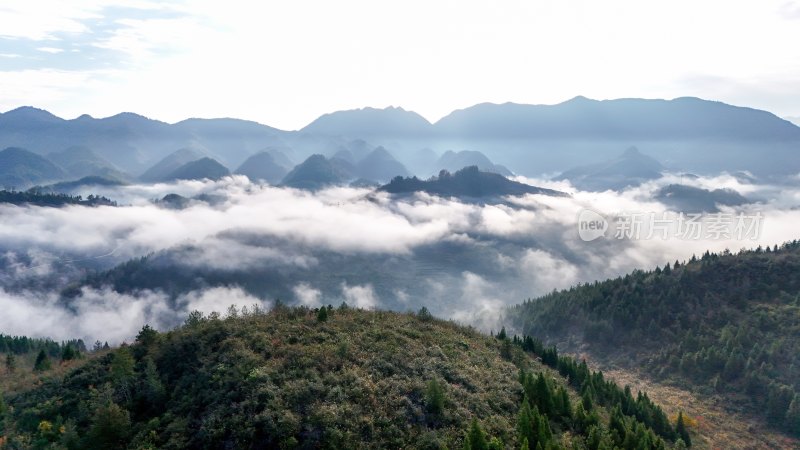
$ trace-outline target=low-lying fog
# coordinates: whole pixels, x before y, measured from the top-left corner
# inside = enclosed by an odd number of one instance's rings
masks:
[[[355,307],[415,310],[424,305],[438,315],[487,329],[496,328],[503,307],[550,291],[689,258],[694,254],[771,245],[796,238],[796,224],[800,222],[800,189],[753,184],[729,175],[691,180],[690,185],[709,189],[730,188],[759,203],[719,209],[730,217],[761,215],[756,239],[702,235],[697,239],[647,237],[646,228],[637,239],[615,239],[613,223],[606,235],[588,243],[578,236],[578,214],[587,207],[609,218],[618,213],[664,213],[668,207],[655,200],[657,191],[670,183],[688,183],[676,174],[621,192],[578,192],[567,183],[519,178],[527,183],[572,193],[569,198],[532,195],[484,204],[432,197],[425,194],[395,198],[365,189],[337,187],[314,193],[254,184],[239,176],[217,181],[101,188],[91,191],[117,201],[122,207],[44,207],[0,205],[0,329],[3,333],[118,342],[131,339],[145,322],[162,329],[179,324],[190,310],[225,312],[230,304],[271,306],[277,298],[286,303],[312,306],[345,302]],[[191,197],[207,194],[180,210],[152,202],[170,193]],[[84,278],[93,271],[103,271],[144,255],[152,255],[102,280]]]

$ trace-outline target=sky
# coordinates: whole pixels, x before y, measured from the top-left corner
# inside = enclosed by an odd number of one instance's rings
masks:
[[[784,118],[800,116],[800,0],[721,0],[654,2],[635,0],[584,1],[520,0],[437,0],[376,1],[372,0],[296,0],[291,2],[102,0],[4,0],[0,8],[0,112],[29,104],[69,119],[85,113],[102,118],[125,110],[172,123],[190,117],[234,117],[253,120],[283,129],[299,129],[324,113],[350,108],[401,106],[434,121],[455,110],[483,102],[553,104],[581,95],[595,99],[699,97],[768,110]]]

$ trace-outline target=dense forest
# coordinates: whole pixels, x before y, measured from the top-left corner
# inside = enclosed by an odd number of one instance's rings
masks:
[[[677,262],[649,271],[638,271],[612,280],[581,285],[532,300],[511,309],[509,316],[524,332],[567,345],[573,350],[584,349],[602,360],[628,361],[628,365],[642,367],[654,377],[707,393],[723,395],[730,403],[766,420],[769,424],[796,436],[800,435],[800,240],[782,245],[739,252],[717,254],[707,253],[683,263]]]
[[[0,442],[8,448],[108,449],[113,448],[395,448],[491,450],[500,449],[649,449],[688,448],[692,441],[682,417],[670,424],[662,410],[643,393],[636,395],[604,379],[603,375],[529,337],[487,336],[474,330],[434,318],[424,308],[415,314],[363,311],[343,306],[295,309],[279,305],[268,313],[257,308],[229,309],[227,317],[192,313],[181,328],[161,334],[145,325],[132,344],[112,350],[98,350],[66,375],[47,377],[29,389],[6,393],[0,403]]]
[[[69,205],[98,206],[117,206],[116,202],[102,196],[89,195],[85,200],[81,195],[75,196],[60,193],[44,192],[34,189],[26,191],[4,190],[0,190],[0,203],[8,203],[18,205],[24,205],[26,204],[38,206],[59,207]]]
[[[65,348],[69,346],[80,352],[86,352],[87,349],[82,339],[77,339],[59,343],[50,339],[32,338],[25,336],[11,336],[0,333],[0,353],[5,354],[12,353],[16,355],[20,355],[38,352],[42,350],[52,356],[60,355]]]

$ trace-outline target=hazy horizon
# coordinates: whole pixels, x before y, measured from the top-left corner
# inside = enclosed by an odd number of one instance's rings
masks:
[[[212,2],[91,1],[78,4],[7,2],[0,13],[4,26],[0,33],[0,109],[8,110],[21,105],[34,105],[66,118],[87,114],[102,118],[124,110],[171,123],[189,117],[239,117],[287,130],[297,129],[325,113],[370,105],[377,108],[398,104],[434,122],[453,110],[480,103],[555,104],[579,94],[598,99],[702,97],[767,110],[781,117],[800,117],[800,55],[786,52],[779,43],[800,41],[800,2],[780,0],[754,3],[706,2],[673,2],[660,8],[625,0],[602,4],[580,3],[573,4],[513,1],[500,10],[482,2],[441,3],[407,2],[398,7],[353,0],[333,4],[317,1],[277,5],[219,4]]]

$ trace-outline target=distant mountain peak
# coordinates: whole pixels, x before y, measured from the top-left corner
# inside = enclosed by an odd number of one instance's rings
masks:
[[[235,173],[247,176],[252,181],[264,180],[272,184],[278,184],[288,172],[290,168],[281,165],[269,151],[262,151],[251,156],[239,166]]]
[[[332,185],[341,184],[353,178],[352,167],[347,161],[337,158],[327,159],[324,155],[318,154],[313,154],[304,161],[291,170],[283,179],[281,185],[302,189],[315,190]]]
[[[1,115],[7,118],[15,118],[25,120],[31,120],[53,122],[59,122],[64,120],[57,116],[56,116],[48,111],[31,106],[22,106],[9,111]]]
[[[144,121],[157,123],[162,124],[166,124],[166,123],[155,119],[151,119],[145,116],[136,113],[130,112],[122,112],[100,120],[110,121],[114,122],[119,121],[127,122],[132,121]]]
[[[379,135],[405,135],[410,133],[420,135],[428,134],[432,125],[427,119],[412,111],[408,111],[400,107],[391,106],[381,109],[371,107],[333,112],[321,116],[305,127],[301,131],[308,133],[356,137]]]
[[[594,103],[598,101],[589,98],[582,95],[578,95],[562,103],[568,104],[566,103]]]
[[[229,170],[224,166],[214,159],[209,157],[204,157],[197,160],[189,162],[179,167],[173,171],[166,177],[165,181],[180,180],[197,180],[204,179],[217,180],[230,174]]]
[[[645,181],[659,178],[664,168],[659,161],[640,152],[637,147],[631,146],[624,151],[621,156],[605,162],[576,167],[564,172],[555,179],[560,180],[569,180],[573,186],[583,190],[602,191],[609,189],[616,190],[638,185]]]
[[[382,146],[378,146],[360,160],[355,166],[356,174],[360,178],[367,180],[387,181],[396,176],[405,176],[409,175],[407,168],[401,163],[386,149]]]
[[[633,157],[643,156],[643,155],[636,146],[629,146],[622,155],[622,157],[628,158]]]

